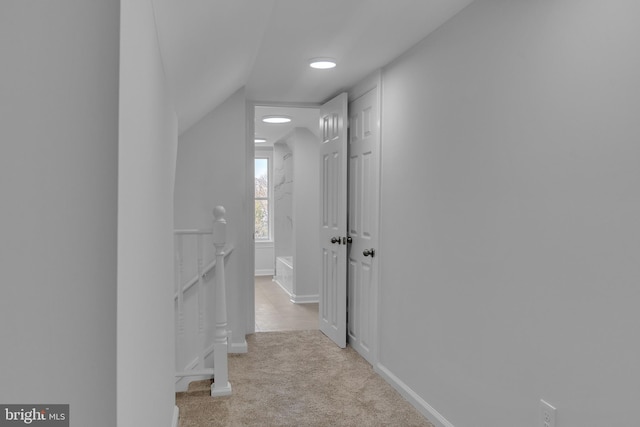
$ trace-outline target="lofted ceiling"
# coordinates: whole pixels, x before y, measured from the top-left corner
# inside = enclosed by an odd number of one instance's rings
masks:
[[[181,132],[189,128],[241,87],[245,86],[247,99],[263,102],[298,103],[321,103],[340,91],[347,89],[418,42],[474,0],[153,0],[159,42],[167,79],[174,101]],[[308,67],[308,60],[314,57],[333,57],[339,65],[332,70],[315,70]]]

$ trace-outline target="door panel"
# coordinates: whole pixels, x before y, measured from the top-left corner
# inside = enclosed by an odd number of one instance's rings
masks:
[[[349,325],[349,343],[366,359],[371,363],[375,363],[373,351],[375,325],[377,273],[377,255],[365,256],[363,251],[378,248],[378,197],[379,175],[379,137],[377,103],[377,88],[373,88],[349,104],[350,119],[349,140],[349,231],[352,242],[349,252],[349,305],[348,309]]]
[[[320,282],[319,320],[320,330],[342,348],[346,347],[346,285],[347,276],[346,259],[347,244],[341,239],[346,236],[347,214],[347,193],[346,189],[347,171],[347,137],[346,132],[347,94],[343,93],[325,104],[320,110],[320,125],[322,136],[320,151],[320,193],[321,213],[320,236],[321,245],[319,254],[321,258],[322,272]]]

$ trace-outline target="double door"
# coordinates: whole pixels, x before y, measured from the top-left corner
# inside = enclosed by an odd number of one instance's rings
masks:
[[[347,94],[343,93],[321,107],[320,124],[322,138],[320,152],[320,215],[321,267],[319,321],[320,329],[339,346],[345,348],[347,341],[368,361],[374,362],[377,301],[378,218],[379,174],[379,157],[380,143],[377,86],[348,103]]]

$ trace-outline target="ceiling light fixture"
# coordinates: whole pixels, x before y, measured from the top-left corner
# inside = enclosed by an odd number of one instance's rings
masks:
[[[331,58],[314,58],[310,60],[309,64],[311,68],[320,69],[329,69],[333,68],[337,65],[335,60]]]
[[[266,138],[263,138],[257,137],[254,139],[254,143],[265,143],[267,141]]]
[[[269,115],[267,116],[263,116],[262,120],[264,123],[277,124],[282,124],[291,122],[291,117],[283,115]]]

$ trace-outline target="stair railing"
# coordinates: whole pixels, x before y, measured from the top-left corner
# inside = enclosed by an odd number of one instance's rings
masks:
[[[213,210],[214,220],[212,229],[188,229],[174,230],[176,261],[176,291],[174,297],[177,303],[176,316],[176,340],[177,352],[185,349],[186,335],[185,325],[186,321],[185,304],[185,294],[188,290],[197,285],[197,357],[182,371],[176,372],[177,381],[187,377],[214,377],[214,382],[211,388],[211,396],[223,396],[231,394],[231,386],[228,380],[228,365],[227,361],[228,343],[226,299],[226,288],[224,260],[234,249],[225,250],[226,238],[226,229],[225,210],[222,206],[218,206]],[[195,235],[196,239],[197,274],[185,283],[183,278],[184,274],[184,237]],[[215,249],[215,260],[204,266],[204,247],[203,240],[206,235],[212,235]],[[215,268],[214,293],[214,308],[207,300],[206,283],[207,275]],[[215,318],[215,327],[212,347],[207,345],[207,333],[213,327],[208,320],[213,307]],[[213,369],[206,368],[205,358],[213,352]]]
[[[221,206],[217,206],[214,210],[213,239],[214,245],[216,252],[216,260],[217,266],[215,272],[215,321],[214,354],[215,380],[211,387],[211,396],[221,396],[230,395],[232,391],[231,385],[228,380],[228,362],[227,364],[228,350],[227,316],[226,299],[226,287],[224,263],[225,252],[224,248],[226,241],[226,230],[225,209]]]

